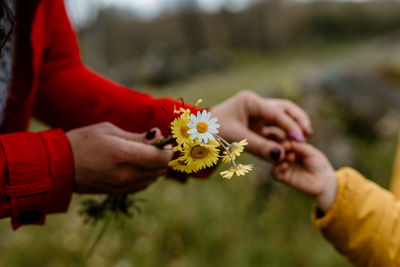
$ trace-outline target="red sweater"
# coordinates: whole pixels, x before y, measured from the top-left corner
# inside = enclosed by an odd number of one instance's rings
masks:
[[[12,227],[15,229],[24,224],[44,224],[46,213],[63,212],[67,210],[73,190],[74,172],[73,157],[69,141],[63,131],[73,128],[105,121],[109,121],[126,130],[134,132],[144,132],[156,125],[166,134],[169,123],[173,118],[173,106],[180,103],[171,99],[155,99],[146,94],[136,92],[115,83],[86,68],[81,61],[77,40],[67,17],[63,0],[30,0],[28,1],[17,1],[15,58],[10,96],[5,113],[5,118],[1,128],[0,143],[0,218],[11,216]],[[52,126],[60,129],[36,133],[25,132],[32,115]]]

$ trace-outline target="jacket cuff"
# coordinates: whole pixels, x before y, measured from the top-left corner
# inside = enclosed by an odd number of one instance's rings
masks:
[[[313,208],[312,217],[311,217],[315,225],[320,229],[326,228],[329,224],[333,222],[337,215],[344,200],[344,196],[345,186],[346,181],[344,177],[345,175],[351,168],[342,168],[336,172],[337,186],[337,191],[335,201],[330,210],[321,217],[318,209],[315,205]]]
[[[65,211],[71,198],[73,185],[73,165],[72,154],[69,142],[64,133],[60,130],[53,130],[40,133],[18,133],[2,135],[0,139],[7,165],[8,177],[5,187],[5,195],[10,199],[11,215],[11,222],[13,229],[17,229],[19,226],[27,224],[44,224],[46,214],[52,212]]]

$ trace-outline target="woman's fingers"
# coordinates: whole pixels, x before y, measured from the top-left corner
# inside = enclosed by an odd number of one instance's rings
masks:
[[[277,162],[284,158],[284,150],[282,146],[278,143],[274,141],[268,139],[254,132],[249,129],[244,129],[244,136],[246,136],[248,143],[247,149],[251,152],[258,156],[271,162]]]
[[[312,133],[311,121],[310,121],[309,117],[300,107],[293,103],[289,101],[285,101],[284,104],[285,112],[295,120],[299,125],[302,129],[303,133],[307,136],[311,135]]]
[[[252,98],[252,103],[247,105],[250,111],[250,115],[263,118],[266,122],[271,123],[285,130],[291,136],[298,141],[304,141],[304,136],[310,132],[310,121],[306,113],[300,108],[293,103],[287,100],[273,99],[266,99],[261,97],[255,94]]]
[[[276,116],[274,123],[278,126],[287,131],[287,132],[290,136],[291,137],[297,141],[301,142],[305,141],[305,139],[302,128],[299,125],[293,118],[286,113],[281,113]]]
[[[304,137],[303,130],[298,123],[293,117],[288,114],[282,106],[277,106],[277,109],[273,111],[272,115],[271,112],[272,108],[267,105],[272,105],[266,101],[266,105],[261,106],[261,116],[266,122],[271,123],[281,128],[293,138],[299,141],[304,141]]]
[[[172,159],[173,153],[172,146],[170,145],[165,146],[162,150],[152,145],[135,142],[126,142],[124,146],[123,162],[128,164],[130,163],[133,165],[146,170],[161,169],[166,169],[170,160]]]
[[[109,129],[109,134],[114,135],[112,136],[117,136],[126,140],[134,142],[139,142],[141,143],[153,145],[154,144],[158,141],[163,138],[162,134],[159,128],[153,128],[148,131],[144,133],[134,133],[126,131],[113,125],[111,129]]]
[[[281,142],[287,139],[287,136],[285,131],[280,128],[273,126],[263,126],[261,129],[260,134],[265,137],[272,140],[279,142]]]

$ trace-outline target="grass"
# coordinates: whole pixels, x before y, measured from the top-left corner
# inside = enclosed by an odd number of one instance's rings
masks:
[[[348,262],[327,243],[312,224],[309,217],[312,205],[311,199],[273,181],[269,174],[269,164],[247,155],[244,161],[256,163],[255,171],[251,175],[227,181],[215,175],[206,180],[191,179],[186,185],[162,178],[147,190],[136,195],[147,200],[142,206],[143,212],[132,219],[123,219],[113,223],[93,256],[87,259],[86,253],[99,228],[85,225],[78,214],[80,203],[85,196],[75,195],[68,213],[48,216],[45,227],[30,226],[24,227],[15,232],[11,230],[8,218],[0,221],[0,266],[119,266],[169,266],[174,267],[199,266],[268,266],[272,267],[303,266],[311,267],[350,266]],[[347,45],[312,47],[261,55],[246,53],[238,55],[229,68],[219,73],[203,74],[161,89],[143,85],[142,89],[155,95],[169,95],[182,98],[191,103],[201,96],[206,105],[214,105],[244,88],[249,88],[266,96],[285,96],[295,99],[301,92],[297,86],[297,80],[305,71],[318,69],[331,64],[352,67],[355,59],[362,61],[371,44],[353,44]],[[378,155],[376,163],[369,161],[367,172],[376,174],[386,169],[393,156],[393,142],[385,145],[384,153]],[[378,62],[387,56],[383,53],[369,58],[368,62]],[[373,155],[374,145],[369,149],[361,144],[364,155]],[[37,131],[44,127],[34,120],[31,129]],[[387,179],[381,182],[387,185]]]

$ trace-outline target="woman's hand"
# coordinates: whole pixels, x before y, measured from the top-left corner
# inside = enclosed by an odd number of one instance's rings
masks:
[[[288,142],[284,144],[287,153],[286,158],[274,168],[273,173],[275,179],[291,187],[311,196],[315,197],[318,206],[322,211],[327,212],[332,206],[336,197],[336,190],[337,184],[333,167],[323,153],[306,143]]]
[[[75,169],[75,191],[83,193],[126,193],[135,192],[146,188],[152,183],[161,175],[165,173],[173,154],[171,147],[161,150],[152,145],[162,138],[160,130],[156,128],[152,129],[148,133],[138,134],[127,132],[117,127],[110,123],[101,123],[94,125],[72,130],[66,133],[70,141],[73,153]]]
[[[284,156],[284,151],[283,146],[273,140],[281,141],[289,136],[298,141],[304,141],[307,136],[311,135],[312,131],[311,124],[308,116],[303,110],[293,103],[287,100],[263,98],[251,91],[245,90],[214,107],[209,110],[216,117],[217,117],[221,126],[220,131],[221,136],[231,142],[246,138],[249,141],[248,150],[252,153],[264,159],[274,162],[281,160]],[[276,137],[272,139],[268,139],[272,135]],[[283,132],[276,127],[283,128]],[[271,128],[270,126],[277,126]]]

